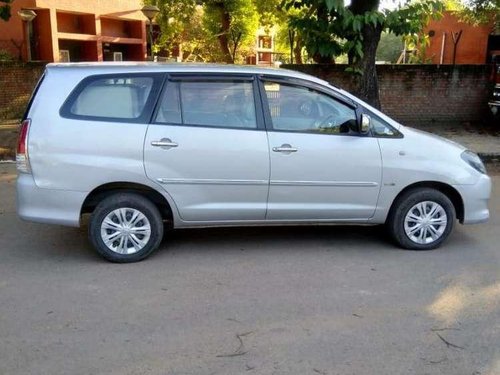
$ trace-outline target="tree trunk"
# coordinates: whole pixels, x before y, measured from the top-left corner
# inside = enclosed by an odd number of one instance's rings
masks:
[[[353,67],[361,73],[356,79],[356,95],[376,108],[380,108],[378,81],[375,62],[377,48],[380,40],[382,29],[382,25],[373,26],[372,24],[368,24],[363,27],[362,32],[363,39],[362,44],[363,57],[354,62]],[[355,14],[362,14],[366,12],[377,10],[381,0],[351,0],[350,10]]]
[[[374,26],[371,24],[365,26],[362,31],[363,39],[363,57],[354,63],[354,67],[362,73],[361,75],[357,76],[357,87],[356,94],[363,100],[367,102],[376,108],[380,108],[378,81],[375,62],[376,60],[376,52],[380,40],[382,29],[380,25]]]
[[[303,48],[302,44],[302,40],[299,34],[296,35],[296,41],[294,49],[293,47],[293,51],[295,62],[295,64],[303,64],[302,55],[302,48]]]
[[[223,2],[219,2],[214,4],[219,10],[220,14],[221,25],[221,29],[219,35],[217,36],[223,57],[224,61],[229,64],[233,64],[234,63],[229,46],[229,41],[228,36],[231,24],[230,16]]]
[[[233,43],[232,56],[231,54],[233,63],[236,61],[236,54],[242,35],[242,33],[240,32],[236,34],[231,31],[231,38]]]
[[[291,29],[288,29],[288,35],[290,50],[290,64],[293,64],[294,62],[294,47],[295,31]]]

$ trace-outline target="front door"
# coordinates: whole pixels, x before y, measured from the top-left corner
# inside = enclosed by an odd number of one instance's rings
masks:
[[[171,77],[166,85],[153,123],[149,126],[145,140],[144,155],[147,176],[154,181],[160,183],[173,199],[183,221],[218,221],[263,220],[265,216],[269,178],[269,154],[266,134],[261,114],[257,112],[254,97],[254,85],[253,76],[243,77],[208,78],[204,76],[188,77]]]
[[[267,220],[366,220],[374,214],[380,188],[382,169],[381,156],[377,139],[357,133],[356,111],[352,105],[335,97],[299,84],[292,84],[270,78],[262,81],[267,103],[267,117],[271,167]]]

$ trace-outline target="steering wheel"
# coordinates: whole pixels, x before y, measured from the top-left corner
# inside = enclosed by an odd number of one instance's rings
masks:
[[[307,100],[300,103],[298,110],[299,108],[300,113],[306,117],[308,117],[318,112],[318,108],[316,103],[312,100]]]

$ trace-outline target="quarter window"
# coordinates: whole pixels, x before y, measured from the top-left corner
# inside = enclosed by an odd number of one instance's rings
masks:
[[[105,78],[93,80],[83,88],[72,103],[69,109],[71,115],[78,116],[120,119],[136,119],[140,117],[143,112],[152,89],[154,81],[152,77],[121,77],[117,78]]]
[[[314,90],[305,87],[266,81],[264,87],[269,107],[273,129],[282,131],[303,132],[333,134],[347,134],[355,132],[357,126],[355,110],[331,97]]]
[[[253,129],[257,128],[256,114],[252,82],[240,81],[172,81],[167,83],[156,118],[156,122],[202,126],[236,128],[246,128]]]
[[[371,119],[371,126],[373,135],[377,137],[386,138],[396,138],[401,136],[401,133],[400,133],[395,129],[384,121],[377,117],[373,115],[370,115]]]
[[[160,104],[158,112],[156,118],[156,122],[163,123],[180,124],[182,123],[181,114],[180,100],[179,95],[179,82],[168,82],[162,98]]]

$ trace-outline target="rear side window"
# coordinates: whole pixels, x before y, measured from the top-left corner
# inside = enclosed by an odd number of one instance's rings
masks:
[[[108,75],[104,76],[96,76],[90,77],[81,82],[64,105],[61,111],[61,116],[71,118],[105,120],[114,121],[137,122],[148,122],[154,100],[161,84],[161,78],[157,75],[146,76],[142,75],[117,75],[115,76]]]
[[[156,122],[161,123],[180,124],[196,126],[253,129],[257,129],[256,113],[253,89],[253,83],[249,81],[228,80],[188,81],[172,81],[168,82],[157,113]]]

